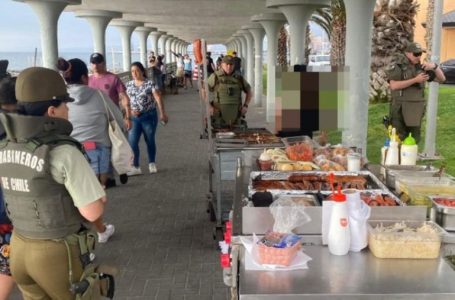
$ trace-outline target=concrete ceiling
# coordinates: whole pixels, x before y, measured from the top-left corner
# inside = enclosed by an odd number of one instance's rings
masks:
[[[66,11],[75,11],[83,9],[91,9],[115,11],[123,13],[123,19],[127,20],[143,22],[175,36],[188,42],[192,42],[196,38],[205,38],[209,44],[223,43],[243,26],[249,24],[251,16],[261,13],[275,11],[265,8],[265,0],[83,0],[81,5],[73,5],[67,7]]]

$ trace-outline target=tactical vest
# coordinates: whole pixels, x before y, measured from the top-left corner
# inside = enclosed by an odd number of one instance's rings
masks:
[[[0,144],[0,174],[4,195],[7,213],[12,222],[17,233],[31,239],[56,239],[63,238],[78,231],[81,227],[82,217],[74,205],[71,197],[63,184],[57,183],[53,178],[50,171],[49,153],[54,147],[64,144],[70,144],[82,149],[77,141],[69,137],[73,127],[67,120],[55,118],[43,117],[22,116],[14,114],[0,114],[0,121],[4,125],[7,136]]]
[[[421,102],[425,101],[424,94],[424,83],[416,83],[404,89],[391,91],[393,101],[400,103],[403,102]],[[398,55],[396,65],[401,71],[401,80],[407,80],[413,78],[422,71],[417,69],[415,65],[410,64],[408,59],[403,55]]]
[[[243,82],[241,75],[234,74],[226,75],[222,70],[215,72],[215,99],[214,104],[227,105],[236,105],[240,106],[242,102],[242,98]]]

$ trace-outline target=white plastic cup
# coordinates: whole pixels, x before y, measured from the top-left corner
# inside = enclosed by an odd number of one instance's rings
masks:
[[[356,153],[351,153],[347,155],[347,170],[350,172],[356,172],[360,171],[361,167],[360,158],[361,160],[360,154]]]

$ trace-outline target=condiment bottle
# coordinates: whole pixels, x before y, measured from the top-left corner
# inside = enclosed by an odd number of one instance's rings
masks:
[[[380,171],[380,173],[384,179],[386,175],[385,165],[386,155],[388,151],[390,143],[390,139],[387,138],[385,141],[384,145],[381,149],[381,160],[380,165],[381,163]]]
[[[399,165],[399,144],[398,139],[396,134],[396,130],[394,127],[392,130],[392,135],[388,151],[386,157],[385,161],[385,165]]]
[[[413,138],[411,133],[409,133],[409,136],[405,138],[401,146],[401,165],[416,165],[417,158],[418,152],[418,147],[414,138]]]
[[[390,139],[386,139],[384,144],[382,148],[381,149],[381,165],[385,165],[385,162],[387,151],[390,145]]]
[[[346,197],[339,189],[338,192],[333,194],[331,199],[334,201],[331,214],[330,221],[328,237],[328,244],[329,252],[334,255],[346,255],[350,248],[350,236],[349,217],[347,204]]]

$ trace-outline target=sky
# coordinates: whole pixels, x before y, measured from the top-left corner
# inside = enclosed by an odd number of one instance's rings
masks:
[[[41,49],[39,20],[29,5],[11,0],[0,0],[0,52],[34,52],[35,48]],[[85,19],[76,17],[73,12],[63,12],[59,18],[58,29],[58,38],[59,52],[91,52],[93,48],[92,35],[90,27],[88,23]],[[108,26],[106,32],[106,48],[109,52],[113,47],[116,51],[121,49],[121,41],[119,32],[114,27]],[[132,45],[132,49],[137,49],[139,43],[139,39],[134,32],[131,39]],[[312,32],[317,35],[321,34],[321,30],[312,26]]]
[[[10,0],[0,0],[0,52],[33,52],[35,48],[41,49],[39,20],[29,5],[23,3]],[[85,19],[76,17],[73,12],[63,12],[59,18],[58,31],[59,51],[91,51],[93,45],[91,31],[89,24]],[[108,26],[106,33],[106,43],[107,49],[111,49],[111,47],[120,48],[121,42],[120,35],[116,29]],[[137,35],[133,34],[132,40],[133,46],[139,43]]]

